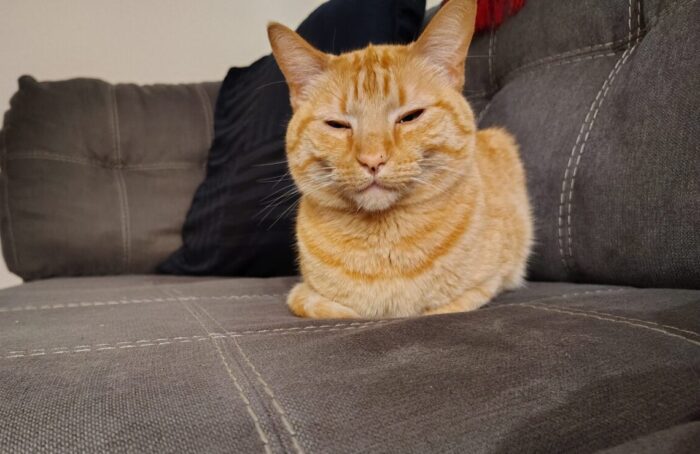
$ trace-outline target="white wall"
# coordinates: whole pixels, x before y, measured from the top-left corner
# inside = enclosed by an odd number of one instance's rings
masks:
[[[273,19],[294,27],[323,0],[18,0],[0,0],[0,108],[5,111],[11,94],[16,90],[16,78],[22,74],[30,74],[39,79],[58,79],[80,76],[98,77],[113,82],[183,82],[221,79],[231,65],[246,65],[269,51],[266,34],[266,23]]]
[[[111,82],[153,83],[158,82],[192,82],[222,79],[231,65],[246,65],[269,51],[265,28],[267,21],[274,20],[296,27],[322,0],[16,0],[0,0],[0,113],[8,109],[10,96],[15,92],[17,76],[29,74],[40,80],[61,79],[80,76],[101,78]],[[17,283],[18,279],[6,270],[4,261],[0,261],[0,288]],[[437,4],[440,0],[430,0],[429,4]]]

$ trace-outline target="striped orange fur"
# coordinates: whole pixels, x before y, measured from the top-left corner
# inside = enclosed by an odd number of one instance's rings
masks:
[[[271,24],[268,29],[272,49],[289,86],[294,113],[288,128],[286,141],[289,170],[302,195],[297,218],[297,243],[303,281],[291,291],[287,305],[297,316],[317,318],[379,318],[466,311],[480,307],[503,290],[521,286],[532,241],[532,222],[523,169],[515,141],[505,130],[495,128],[477,131],[472,110],[461,94],[464,81],[464,65],[474,26],[476,0],[451,0],[439,11],[417,42],[405,46],[383,45],[339,55],[329,55],[316,50],[294,32],[280,24]]]

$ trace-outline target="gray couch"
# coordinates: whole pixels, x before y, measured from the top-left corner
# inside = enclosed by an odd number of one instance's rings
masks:
[[[0,291],[0,452],[533,452],[700,453],[700,78],[700,4],[695,0],[530,0],[522,11],[497,30],[477,37],[472,45],[467,92],[483,126],[504,125],[516,135],[521,145],[537,220],[537,244],[530,268],[530,284],[470,313],[395,320],[316,321],[293,318],[284,305],[284,295],[297,278],[250,279],[161,276],[153,274],[156,265],[180,245],[180,229],[196,186],[203,178],[217,84],[136,87],[85,79],[43,83],[24,76],[6,116],[1,137],[0,212],[3,253],[10,269],[30,282]]]

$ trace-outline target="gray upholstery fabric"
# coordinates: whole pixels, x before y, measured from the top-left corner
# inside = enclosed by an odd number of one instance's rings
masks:
[[[204,165],[212,134],[212,106],[219,85],[213,84],[135,86],[130,84],[112,85],[94,79],[80,79],[58,82],[38,82],[26,75],[19,80],[19,90],[11,100],[11,108],[5,116],[0,146],[2,171],[0,188],[3,252],[9,269],[27,280],[55,276],[153,272],[156,266],[181,244],[180,230],[194,191],[204,175]]]
[[[46,280],[0,291],[0,442],[3,452],[74,452],[78,451],[183,452],[589,452],[609,448],[618,453],[635,453],[645,446],[660,452],[680,452],[698,440],[700,408],[700,291],[687,290],[640,290],[629,288],[535,282],[473,313],[381,321],[315,321],[293,318],[282,301],[293,279],[206,279],[147,276],[118,277]]]
[[[625,453],[646,454],[697,454],[700,447],[700,421],[695,421],[689,423],[677,426],[664,430],[636,439],[614,448],[604,451],[605,454],[621,454]]]
[[[700,288],[700,104],[700,3],[695,0],[636,0],[612,2],[608,0],[528,0],[526,7],[496,30],[475,38],[468,62],[468,85],[465,92],[480,117],[480,127],[504,126],[516,135],[521,147],[537,223],[537,242],[530,270],[530,279],[622,284],[649,287],[675,287]]]

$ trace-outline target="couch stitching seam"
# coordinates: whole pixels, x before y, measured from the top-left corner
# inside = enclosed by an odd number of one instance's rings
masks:
[[[281,404],[277,399],[269,384],[264,380],[262,376],[243,350],[234,335],[231,340],[252,372],[253,372],[257,380],[262,386],[270,401],[272,407],[279,417],[283,426],[289,435],[292,442],[292,445],[297,453],[303,454],[303,451],[296,436],[297,432],[289,420],[285,411]],[[221,329],[226,330],[216,318],[215,318],[203,307],[195,303],[200,310]]]
[[[244,300],[262,298],[275,298],[284,297],[286,293],[279,293],[275,294],[253,294],[231,295],[213,295],[209,296],[201,295],[189,295],[174,297],[164,297],[114,300],[74,302],[68,303],[33,305],[20,306],[12,308],[0,307],[0,313],[11,312],[63,309],[122,305],[169,302],[188,301],[215,300]],[[626,289],[613,288],[611,289],[605,289],[562,294],[545,297],[545,299],[558,298],[567,298],[575,296],[626,291]],[[486,307],[479,310],[486,310],[495,309],[502,306]],[[335,325],[318,325],[322,327],[342,326],[346,324],[337,324]],[[272,330],[260,330],[259,332],[266,332]],[[293,330],[303,328],[290,328]],[[540,299],[534,301],[540,301]]]
[[[566,200],[567,184],[571,185],[574,183],[568,183],[572,164],[576,155],[576,151],[580,143],[584,133],[594,111],[597,111],[596,107],[603,93],[610,82],[615,77],[616,71],[619,68],[627,52],[625,52],[620,57],[606,78],[596,95],[582,123],[570,153],[562,180],[559,201],[557,224],[557,238],[561,262],[566,273],[570,272],[571,270],[564,251],[564,212],[567,205]],[[569,205],[573,194],[569,185]],[[571,253],[568,255],[573,258]]]
[[[571,177],[569,188],[567,204],[567,250],[569,258],[574,262],[573,252],[572,225],[573,198],[576,178],[579,166],[583,156],[588,139],[595,125],[596,120],[601,107],[617,75],[635,49],[636,44],[623,53],[615,66],[603,85],[604,90],[589,122],[587,131],[579,148],[578,153]]]
[[[594,45],[578,48],[541,58],[534,60],[519,66],[509,71],[506,76],[507,77],[514,73],[528,69],[537,66],[555,61],[564,60],[571,57],[577,57],[588,52],[593,52],[614,47],[619,44],[626,43],[627,39],[625,38]]]
[[[576,56],[581,53],[592,52],[602,49],[609,48],[613,48],[619,45],[628,44],[628,38],[624,38],[599,44],[583,47],[544,57],[527,62],[508,71],[502,79],[507,79],[520,72],[534,68],[551,61],[559,61],[566,62],[567,58],[571,56]],[[644,33],[649,31],[661,20],[672,13],[676,13],[697,0],[679,0],[676,4],[667,8],[649,20],[647,25],[643,27],[639,24],[636,34],[631,37],[638,42],[642,39]]]
[[[55,354],[75,353],[95,351],[126,349],[165,345],[169,345],[177,343],[189,343],[212,340],[214,337],[194,336],[182,336],[173,338],[163,338],[151,340],[147,339],[143,339],[135,341],[122,341],[111,344],[103,343],[91,345],[86,345],[70,347],[63,346],[44,348],[37,348],[29,350],[18,350],[8,351],[4,359],[28,356],[39,356]]]
[[[64,346],[45,348],[38,348],[27,350],[16,350],[8,351],[6,356],[0,356],[4,359],[32,356],[42,356],[52,354],[59,355],[59,354],[126,349],[168,345],[180,343],[192,343],[227,338],[231,338],[247,336],[258,336],[313,333],[352,330],[361,329],[375,325],[379,326],[391,324],[392,320],[374,320],[362,322],[352,322],[318,325],[309,325],[301,327],[278,328],[240,331],[229,331],[222,333],[211,333],[207,336],[196,335],[188,336],[167,337],[154,339],[142,339],[134,341],[120,341],[112,344],[102,343],[69,347]],[[527,303],[514,303],[482,308],[472,314],[515,306],[524,306],[547,310],[546,306],[537,303],[556,298],[569,298],[577,296],[622,292],[630,290],[625,288],[613,288],[579,292],[569,293],[540,298]],[[651,324],[699,336],[698,333],[669,325],[594,311],[587,311],[575,308],[563,308],[556,306],[556,311],[581,311],[574,313],[580,315],[588,313],[618,318],[627,321]],[[695,342],[682,336],[674,335],[690,341]]]
[[[632,0],[628,0],[628,43],[631,44],[632,40]]]
[[[557,309],[568,310],[574,312],[578,312],[586,314],[600,315],[632,322],[636,322],[656,326],[660,328],[665,328],[699,337],[700,337],[700,333],[691,330],[687,330],[670,325],[668,325],[651,321],[622,316],[588,309],[572,308],[566,308],[559,306],[551,305],[553,306],[541,306],[544,307],[556,307]],[[535,305],[540,306],[540,304],[532,304]]]
[[[285,296],[285,292],[275,294],[253,294],[231,295],[213,295],[209,296],[201,295],[189,295],[174,297],[165,297],[96,301],[35,305],[28,305],[11,308],[0,307],[0,313],[7,312],[12,312],[46,310],[87,307],[110,306],[119,305],[187,301],[216,300],[244,300],[262,298],[277,298]],[[612,288],[606,289],[595,290],[554,295],[538,299],[533,301],[540,301],[544,299],[561,298],[567,298],[575,296],[628,291],[625,288]],[[333,327],[350,325],[354,325],[362,322],[355,322],[330,325],[311,325],[299,328],[297,327],[289,328],[290,330],[305,329],[312,327]],[[244,331],[244,333],[259,332],[278,331],[281,329],[266,329],[254,331]],[[499,306],[483,308],[479,310],[486,310],[495,309],[509,304],[499,305]],[[369,323],[376,323],[376,321],[370,321]]]
[[[216,339],[212,339],[214,346],[217,351],[222,363],[233,383],[241,400],[246,407],[249,416],[253,423],[259,438],[263,445],[263,448],[266,454],[272,453],[271,449],[269,445],[269,440],[260,423],[259,418],[253,409],[250,401],[246,395],[239,381],[228,362],[221,348],[216,341]],[[210,334],[205,324],[184,301],[182,304],[201,326],[204,331]]]
[[[520,303],[519,306],[541,310],[546,311],[555,312],[584,317],[587,317],[609,322],[623,324],[631,326],[638,327],[661,333],[667,336],[682,339],[692,344],[700,346],[700,342],[693,340],[681,335],[669,332],[665,330],[645,325],[624,320],[620,320],[611,318],[601,317],[597,315],[580,312],[575,312],[558,308],[541,306],[524,303]]]
[[[235,337],[232,338],[234,344],[247,364],[256,376],[257,380],[261,383],[265,392],[270,399],[273,408],[277,413],[282,421],[284,426],[290,437],[293,445],[297,453],[303,453],[303,451],[296,436],[297,432],[296,430],[289,420],[285,411],[267,382],[263,378],[244,352]]]
[[[137,170],[183,170],[193,168],[201,168],[201,163],[177,162],[163,162],[147,164],[131,164],[117,165],[113,163],[107,163],[85,158],[61,155],[53,152],[40,150],[28,150],[30,151],[17,152],[7,157],[7,160],[39,160],[56,161],[93,167],[113,170],[119,168],[124,171]]]
[[[586,116],[581,126],[569,156],[562,181],[559,202],[557,223],[558,245],[561,262],[567,275],[570,270],[564,251],[564,238],[563,234],[564,224],[564,213],[566,189],[569,175],[569,170],[575,153],[592,110],[602,92],[602,87],[601,87]]]
[[[134,341],[122,341],[115,344],[119,349],[121,345],[149,343],[155,345],[165,345],[175,343],[188,343],[208,340],[212,338],[235,337],[250,335],[267,335],[318,332],[337,331],[363,328],[368,326],[389,324],[392,320],[371,320],[363,322],[345,322],[332,324],[314,325],[308,325],[300,327],[277,328],[237,331],[230,331],[223,333],[211,333],[209,337],[201,336],[182,336],[169,338],[145,339]],[[619,293],[628,291],[631,289],[614,287],[602,289],[552,295],[532,300],[526,304],[534,304],[557,298],[570,298],[578,296],[603,294],[604,293]],[[54,350],[64,350],[56,353],[69,353],[65,350],[90,348],[101,349],[115,349],[110,344],[99,343],[92,345],[81,345],[73,347],[53,347]],[[502,309],[506,307],[515,306],[526,303],[511,303],[481,308],[473,313]],[[219,297],[245,299],[260,296],[282,296],[280,295],[233,295]],[[192,297],[185,296],[166,299],[174,301],[186,301],[199,299],[199,297]],[[10,354],[26,353],[24,351],[9,351]],[[162,301],[167,298],[156,298],[148,301]],[[47,349],[34,349],[34,351],[44,351]],[[204,297],[201,299],[218,298],[216,297]],[[671,327],[678,330],[683,329]],[[142,300],[133,300],[139,302]]]
[[[641,20],[641,8],[642,10],[641,0],[637,0],[637,10],[636,14],[637,18],[637,26],[636,39],[635,44],[638,44],[641,40],[642,25]]]
[[[259,298],[275,298],[284,296],[284,294],[245,294],[241,295],[225,295],[205,296],[201,295],[174,297],[164,297],[114,300],[79,302],[20,306],[11,308],[0,307],[0,313],[7,312],[46,310],[100,306],[108,306],[134,304],[185,301],[208,300],[239,300]]]
[[[211,146],[211,141],[212,143],[214,133],[213,128],[213,122],[210,103],[207,102],[208,96],[204,90],[203,85],[196,85],[196,91],[201,104],[204,116],[206,131],[207,148]]]
[[[572,298],[577,296],[594,295],[606,293],[619,293],[629,291],[629,288],[610,288],[608,289],[604,289],[589,291],[569,293],[555,295],[536,298],[527,302],[527,304],[533,304],[551,300]],[[480,307],[477,311],[488,311],[501,309],[505,307],[510,307],[519,305],[525,303],[507,303],[490,306]]]
[[[580,296],[594,295],[606,293],[619,293],[629,291],[629,288],[609,288],[607,289],[603,289],[579,292],[561,294],[541,297],[542,298],[537,298],[527,302],[529,304],[561,298],[565,299]],[[480,311],[494,310],[499,308],[517,305],[522,303],[508,303],[504,304],[501,304],[489,307],[488,306],[477,309]]]
[[[110,86],[111,101],[112,109],[112,131],[114,152],[115,152],[116,165],[113,170],[115,176],[120,204],[120,216],[121,222],[123,265],[123,271],[128,271],[130,260],[130,239],[129,224],[128,201],[123,174],[121,168],[123,161],[121,153],[121,143],[118,112],[116,96],[116,90],[114,86]]]
[[[608,57],[615,56],[619,54],[618,52],[608,52],[604,53],[600,53],[573,58],[569,59],[565,59],[548,63],[541,66],[541,69],[545,69],[553,67],[558,66],[584,61]]]
[[[187,343],[193,343],[228,338],[251,336],[263,336],[312,333],[356,330],[375,325],[379,326],[389,324],[390,320],[330,324],[324,325],[309,325],[302,327],[281,328],[254,330],[218,332],[208,333],[208,336],[197,335],[189,336],[166,337],[155,339],[141,339],[134,341],[121,341],[114,343],[100,343],[88,345],[81,345],[70,347],[63,346],[31,349],[27,350],[16,350],[8,351],[6,356],[0,358],[11,358],[29,356],[33,353],[37,354],[33,356],[41,356],[37,353],[51,354],[77,353],[82,352],[126,349]]]
[[[9,187],[7,163],[8,157],[7,138],[6,140],[7,128],[6,130],[1,132],[2,138],[3,153],[2,155],[4,159],[3,166],[0,170],[3,174],[2,176],[4,187],[4,205],[7,221],[7,228],[8,238],[11,249],[11,256],[14,263],[14,268],[18,268],[19,263],[13,228],[12,225],[12,218],[9,203]]]
[[[123,271],[126,272],[129,270],[130,262],[130,231],[129,224],[130,224],[128,208],[128,197],[126,191],[125,184],[122,171],[119,169],[115,169],[114,171],[116,175],[121,207],[122,238],[123,248]]]
[[[364,329],[374,325],[379,326],[391,324],[392,320],[372,320],[374,321],[342,323],[319,325],[309,325],[302,327],[281,328],[239,331],[229,331],[222,333],[213,332],[205,336],[198,335],[188,336],[168,337],[153,339],[142,339],[134,341],[120,341],[112,344],[102,343],[69,347],[64,346],[45,348],[38,348],[27,350],[14,350],[6,352],[6,356],[0,356],[6,359],[35,356],[43,356],[53,354],[77,353],[95,351],[118,350],[156,346],[170,345],[180,343],[193,343],[228,338],[251,336],[261,336],[318,333]],[[558,295],[537,299],[528,303],[514,303],[482,308],[472,313],[476,314],[486,311],[497,310],[509,307],[522,306],[557,312],[570,313],[574,315],[586,316],[620,323],[631,324],[656,331],[661,331],[674,337],[680,337],[692,343],[700,343],[680,335],[632,322],[651,324],[698,336],[698,333],[669,325],[594,311],[589,311],[576,308],[563,308],[559,306],[544,306],[539,302],[555,298],[567,298],[577,296],[628,291],[626,289],[605,289],[599,290]],[[606,319],[597,315],[605,315],[616,319]]]
[[[522,72],[526,73],[535,69],[544,69],[556,66],[559,66],[582,61],[618,55],[619,51],[612,50],[608,52],[602,53],[602,48],[601,50],[589,53],[582,52],[580,53],[577,52],[572,55],[565,56],[560,58],[559,55],[553,56],[558,58],[549,58],[541,59],[530,64],[523,65],[508,72],[503,78],[504,80],[508,80],[518,75]],[[617,44],[626,43],[627,39],[625,39],[613,42],[607,47],[614,48]]]

